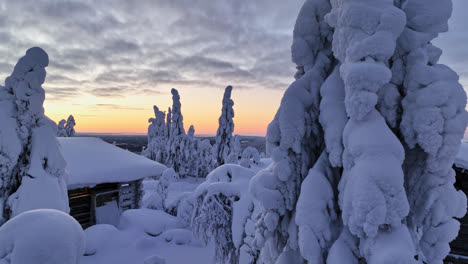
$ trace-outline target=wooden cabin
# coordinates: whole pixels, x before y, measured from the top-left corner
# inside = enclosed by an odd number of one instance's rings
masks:
[[[63,155],[67,163],[69,206],[70,204],[70,214],[85,228],[95,224],[110,224],[117,225],[121,213],[128,209],[138,208],[138,203],[142,195],[141,182],[146,177],[158,178],[166,168],[165,166],[141,156],[107,143],[98,138],[82,137],[57,138],[61,146]]]
[[[468,263],[468,214],[463,217],[464,218],[459,219],[460,223],[460,230],[458,236],[455,240],[450,243],[451,251],[450,255],[446,258],[446,263],[461,264]],[[457,190],[462,190],[468,198],[468,143],[462,143],[460,150],[455,160],[453,167],[456,173],[456,181],[455,186]]]

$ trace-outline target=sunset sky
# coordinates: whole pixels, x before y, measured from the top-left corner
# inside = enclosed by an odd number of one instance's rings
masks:
[[[146,133],[149,118],[153,116],[153,104],[164,110],[171,104],[170,88],[178,88],[181,98],[185,129],[193,123],[197,134],[215,134],[224,90],[228,84],[234,87],[232,94],[235,114],[235,133],[246,135],[264,135],[268,124],[274,116],[284,91],[292,81],[295,68],[290,61],[290,47],[295,19],[304,0],[218,0],[137,0],[62,1],[54,0],[34,1],[16,0],[0,2],[0,81],[10,75],[16,62],[30,46],[40,46],[49,54],[50,62],[44,87],[46,91],[45,111],[48,116],[57,122],[71,114],[75,115],[77,132],[119,132]],[[465,16],[468,5],[467,0],[454,0],[454,11],[450,24],[450,32],[441,35],[435,43],[445,51],[441,62],[448,64],[460,74],[461,82],[468,89],[468,20]]]

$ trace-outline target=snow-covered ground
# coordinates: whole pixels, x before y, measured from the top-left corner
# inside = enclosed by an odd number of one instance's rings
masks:
[[[133,263],[156,264],[167,263],[165,264],[196,263],[211,263],[213,252],[212,246],[206,246],[198,240],[193,238],[191,230],[187,229],[182,221],[162,211],[147,209],[137,209],[125,211],[121,217],[118,228],[111,225],[95,225],[85,230],[86,236],[86,248],[85,255],[81,259],[81,264],[126,264]]]
[[[213,263],[214,257],[214,246],[211,242],[207,245],[193,236],[192,231],[186,222],[161,210],[141,209],[124,211],[117,227],[110,225],[95,225],[85,230],[86,238],[86,248],[85,255],[81,259],[81,264],[118,264],[139,263],[150,264]],[[206,179],[200,178],[187,177],[170,183],[167,189],[166,205],[177,205],[180,200],[189,195]],[[256,173],[271,164],[271,159],[261,159],[260,163],[249,168]],[[146,181],[145,185],[150,191],[155,189],[154,181]]]

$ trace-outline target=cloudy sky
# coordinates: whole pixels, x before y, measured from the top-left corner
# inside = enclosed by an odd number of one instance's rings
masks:
[[[236,133],[247,134],[264,134],[277,109],[283,93],[293,79],[294,66],[290,61],[290,47],[294,22],[303,0],[195,0],[104,0],[94,1],[40,0],[1,1],[0,10],[0,81],[9,75],[15,63],[29,47],[40,46],[49,54],[50,60],[46,82],[46,114],[56,121],[74,114],[78,124],[77,130],[83,132],[145,132],[154,103],[164,110],[171,104],[170,89],[174,87],[180,91],[185,127],[194,124],[198,134],[212,134],[216,132],[223,91],[226,85],[233,85]],[[454,14],[450,24],[452,32],[441,35],[436,43],[445,50],[442,61],[452,66],[461,74],[462,83],[467,87],[468,83],[468,20],[463,16],[468,7],[468,0],[454,0]]]

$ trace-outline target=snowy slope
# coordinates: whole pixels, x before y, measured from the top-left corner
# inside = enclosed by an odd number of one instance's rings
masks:
[[[63,155],[67,163],[67,170],[69,175],[68,184],[68,189],[84,187],[90,187],[98,184],[112,182],[123,182],[135,180],[150,176],[159,176],[166,168],[165,166],[141,156],[122,149],[107,143],[97,138],[76,137],[64,138],[57,138],[61,146]]]

